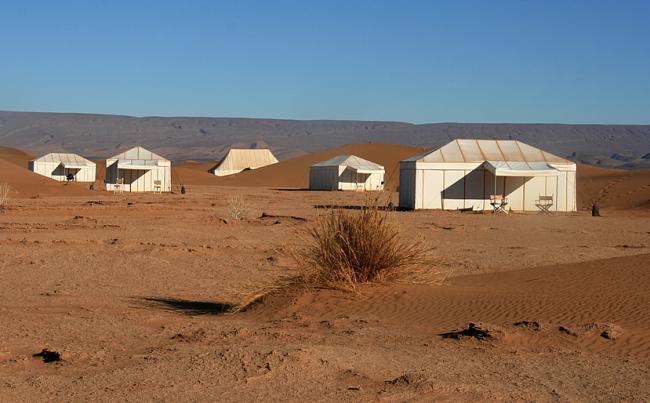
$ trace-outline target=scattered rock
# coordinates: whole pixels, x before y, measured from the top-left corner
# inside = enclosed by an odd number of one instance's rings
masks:
[[[481,324],[469,323],[467,329],[458,330],[446,333],[440,334],[444,338],[462,339],[464,337],[468,337],[475,338],[479,340],[494,339],[501,339],[504,335],[504,331],[501,329],[491,325],[485,324]]]
[[[43,361],[43,362],[47,363],[56,362],[61,360],[60,355],[60,353],[55,351],[50,351],[49,349],[45,348],[40,352],[32,355],[34,356],[32,357],[41,357]]]
[[[384,382],[387,384],[394,386],[408,386],[420,383],[424,380],[424,376],[420,374],[404,374],[394,379]]]
[[[182,342],[197,342],[202,340],[206,338],[206,334],[205,329],[200,329],[185,333],[178,333],[170,338],[174,340]]]
[[[513,326],[523,328],[528,328],[526,329],[537,331],[541,330],[541,326],[539,322],[535,321],[521,321],[513,323]]]
[[[562,333],[564,333],[571,336],[576,337],[578,336],[578,334],[569,328],[564,326],[559,326],[558,330]]]

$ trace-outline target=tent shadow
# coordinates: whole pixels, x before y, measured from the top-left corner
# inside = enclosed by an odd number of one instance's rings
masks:
[[[153,297],[135,297],[137,304],[144,308],[148,308],[159,309],[181,313],[192,316],[199,315],[220,315],[232,312],[236,305],[229,303],[222,302],[200,301],[189,300],[173,298]]]

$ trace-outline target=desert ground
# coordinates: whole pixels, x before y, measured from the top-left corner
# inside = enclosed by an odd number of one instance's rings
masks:
[[[280,286],[298,271],[293,255],[305,246],[305,232],[327,205],[360,206],[365,202],[365,193],[305,191],[305,165],[343,149],[329,150],[315,156],[303,156],[229,178],[214,178],[205,172],[210,163],[188,162],[176,165],[173,194],[113,194],[78,184],[55,183],[25,170],[28,153],[6,148],[0,150],[0,182],[12,185],[8,209],[0,217],[0,394],[2,401],[48,400],[139,401],[255,401],[264,399],[298,401],[425,401],[436,400],[649,401],[650,393],[650,170],[611,170],[582,165],[578,167],[579,209],[576,213],[541,216],[529,213],[502,215],[433,211],[395,211],[387,213],[405,238],[421,240],[431,248],[434,263],[394,282],[364,285],[355,293],[324,289],[310,290]],[[349,145],[345,150],[385,164],[389,190],[378,195],[383,200],[396,200],[395,163],[420,149],[390,145]],[[454,335],[471,323],[489,332],[490,338]],[[47,363],[32,355],[46,348],[62,353],[60,362]],[[602,217],[591,217],[589,209],[593,201],[600,204]],[[235,209],[244,219],[233,219]],[[177,191],[182,183],[188,193]]]

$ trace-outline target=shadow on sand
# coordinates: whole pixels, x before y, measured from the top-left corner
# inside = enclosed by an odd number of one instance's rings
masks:
[[[219,315],[229,313],[236,307],[234,304],[218,302],[198,301],[171,298],[152,297],[139,297],[134,298],[141,307],[167,310],[186,314],[187,315]]]
[[[340,209],[361,210],[365,210],[370,208],[364,205],[318,205],[313,205],[313,208],[320,209]],[[398,206],[392,206],[377,206],[371,207],[384,211],[412,211],[405,208],[401,208]]]

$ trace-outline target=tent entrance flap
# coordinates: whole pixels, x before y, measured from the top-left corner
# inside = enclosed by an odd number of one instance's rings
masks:
[[[500,161],[486,161],[484,164],[485,168],[491,172],[496,176],[534,177],[556,176],[559,175],[559,171],[548,164],[544,162],[522,162]]]

